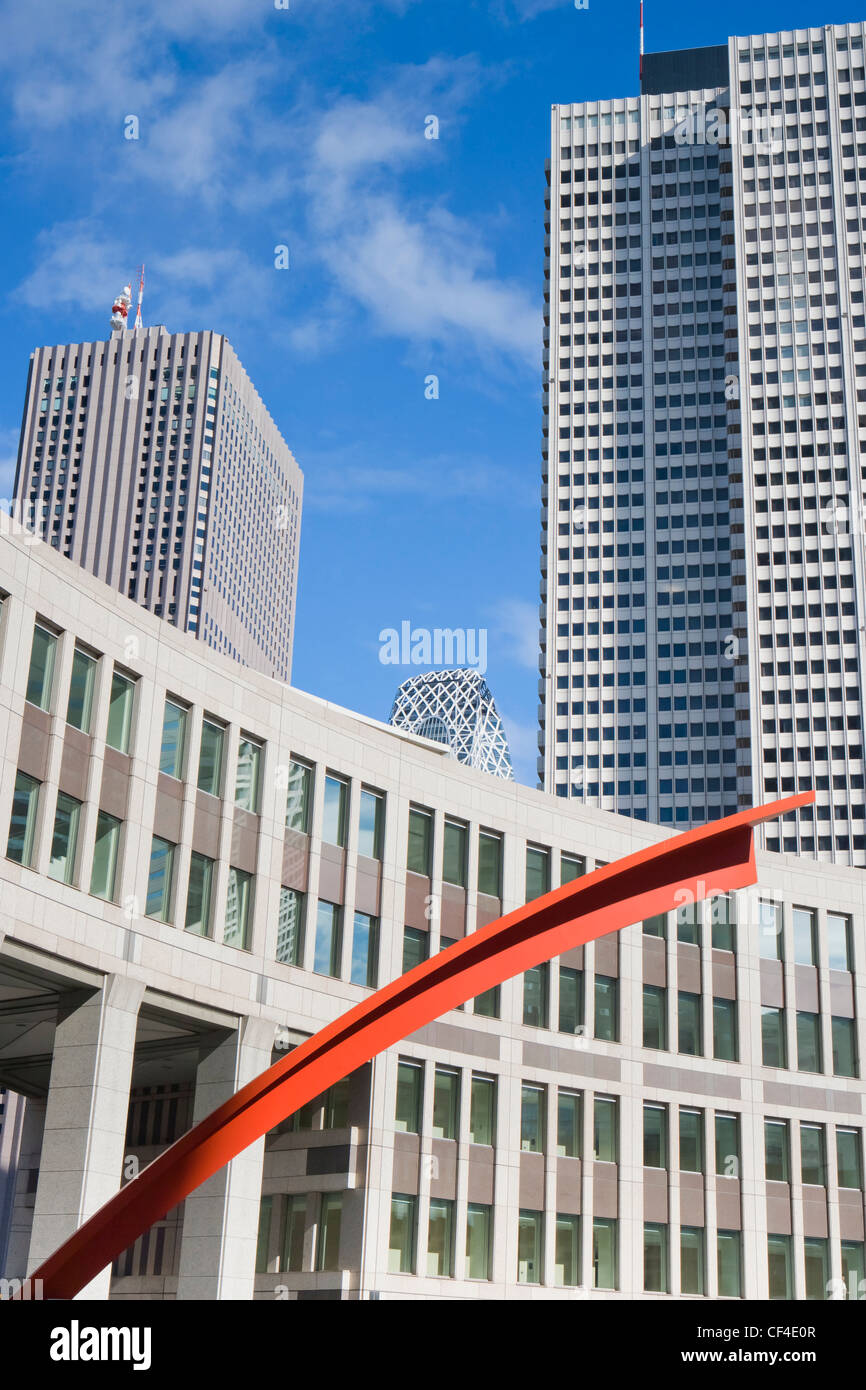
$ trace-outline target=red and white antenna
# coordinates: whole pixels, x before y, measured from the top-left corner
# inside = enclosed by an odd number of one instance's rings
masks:
[[[142,319],[141,312],[144,289],[145,277],[145,267],[143,263],[140,268],[139,286],[138,291],[136,314],[134,324],[134,328],[136,331],[142,327]]]
[[[644,21],[643,0],[640,0],[640,44],[639,51],[640,55],[639,60],[639,77],[642,81],[643,69],[644,45]]]

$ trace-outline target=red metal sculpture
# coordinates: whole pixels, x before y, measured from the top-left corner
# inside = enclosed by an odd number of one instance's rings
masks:
[[[497,919],[378,990],[269,1068],[171,1146],[93,1215],[31,1275],[31,1280],[41,1280],[44,1298],[71,1298],[152,1225],[236,1155],[318,1095],[380,1053],[458,1005],[574,947],[689,902],[756,883],[753,826],[815,801],[814,793],[808,792],[740,813],[658,843],[601,868]],[[28,1297],[28,1280],[19,1296]]]

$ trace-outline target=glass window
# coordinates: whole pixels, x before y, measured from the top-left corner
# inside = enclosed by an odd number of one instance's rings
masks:
[[[311,795],[311,768],[305,764],[292,759],[289,765],[286,814],[286,828],[309,834]]]
[[[643,1163],[645,1167],[667,1168],[667,1112],[665,1107],[650,1105],[643,1105]]]
[[[528,846],[526,850],[526,902],[532,901],[549,891],[550,883],[550,858],[548,850]]]
[[[679,942],[700,945],[701,935],[700,929],[701,917],[701,906],[697,904],[687,904],[677,909],[677,938]]]
[[[348,794],[348,787],[346,782],[328,774],[325,778],[324,787],[322,838],[324,842],[344,848],[346,839],[346,818]]]
[[[703,1172],[703,1111],[681,1109],[679,1113],[679,1166],[681,1171]]]
[[[584,1010],[583,971],[561,966],[559,973],[559,1031],[574,1035],[583,1030]]]
[[[259,788],[261,772],[262,750],[261,744],[242,736],[239,743],[237,768],[236,773],[235,803],[239,808],[256,814],[259,809]]]
[[[249,949],[249,936],[251,924],[252,886],[252,875],[248,872],[229,866],[223,944],[230,945],[243,949]]]
[[[72,883],[74,875],[81,802],[63,793],[58,793],[48,872],[50,877],[67,884]]]
[[[155,835],[152,840],[152,845],[146,899],[145,915],[164,921],[170,921],[175,845]]]
[[[595,975],[595,1038],[601,1040],[618,1041],[618,982],[616,978],[602,975]]]
[[[398,1063],[397,1080],[395,1130],[400,1132],[419,1133],[420,1128],[423,1070],[419,1064],[402,1060]]]
[[[846,1297],[850,1300],[862,1300],[866,1294],[866,1245],[862,1242],[842,1240],[841,1245],[841,1262],[842,1278],[846,1291]]]
[[[579,1157],[581,1149],[581,1093],[560,1089],[558,1093],[557,1134],[557,1154],[569,1157]]]
[[[121,821],[103,811],[98,811],[90,889],[91,894],[108,901],[114,901],[116,875],[121,829]]]
[[[318,1234],[316,1268],[320,1271],[337,1271],[340,1267],[340,1242],[342,1211],[342,1195],[338,1193],[324,1193],[321,1197],[321,1207]]]
[[[376,987],[378,976],[378,958],[379,922],[377,918],[355,910],[354,917],[352,945],[351,982],[371,989]]]
[[[769,1296],[770,1300],[789,1300],[793,1298],[792,1264],[791,1257],[791,1238],[787,1235],[768,1235]]]
[[[304,1268],[304,1250],[307,1204],[307,1198],[304,1194],[284,1197],[283,1251],[281,1269],[290,1272],[301,1272]]]
[[[734,899],[729,895],[720,895],[711,900],[712,949],[732,951],[736,949],[734,907]]]
[[[447,820],[444,824],[443,881],[466,888],[466,865],[468,830],[465,825]]]
[[[783,921],[781,904],[761,900],[759,904],[759,934],[760,956],[765,959],[783,959]]]
[[[737,1004],[735,999],[713,998],[713,1054],[716,1059],[736,1061],[738,1056]]]
[[[500,1017],[500,990],[498,985],[494,987],[475,998],[473,1011],[475,1015],[497,1019]]]
[[[765,1121],[765,1146],[766,1180],[789,1182],[789,1167],[788,1127],[786,1122],[776,1121]]]
[[[666,1050],[667,1045],[666,989],[659,986],[643,985],[643,1047]]]
[[[455,1070],[436,1067],[434,1075],[433,1119],[433,1137],[442,1139],[455,1140],[457,1136],[459,1113],[459,1073]]]
[[[427,1266],[428,1275],[443,1277],[450,1277],[453,1272],[453,1240],[454,1204],[452,1200],[431,1197],[429,1207]]]
[[[490,1279],[491,1259],[491,1209],[489,1205],[469,1203],[467,1211],[466,1264],[466,1278],[486,1280]]]
[[[702,1228],[682,1226],[680,1235],[681,1292],[685,1294],[700,1295],[705,1294],[704,1271],[705,1266],[704,1249],[704,1233]]]
[[[715,1151],[716,1173],[723,1176],[739,1178],[739,1124],[737,1115],[715,1113]]]
[[[483,832],[479,832],[478,892],[497,898],[501,896],[501,876],[502,840],[500,836]]]
[[[47,710],[50,705],[57,644],[57,636],[38,624],[34,628],[32,641],[30,663],[25,697],[28,702],[43,710]]]
[[[852,967],[851,930],[851,921],[850,917],[837,914],[827,913],[827,924],[828,962],[830,969],[845,971],[851,971]]]
[[[543,1213],[522,1208],[519,1213],[518,1230],[518,1283],[537,1284],[541,1282],[543,1267]]]
[[[615,1218],[593,1218],[593,1288],[617,1289],[617,1222]]]
[[[382,839],[384,819],[384,797],[380,794],[362,787],[359,800],[359,819],[358,854],[379,861],[382,856]]]
[[[6,856],[11,860],[25,867],[30,867],[32,863],[38,806],[40,782],[19,771],[16,776]]]
[[[202,723],[200,752],[197,784],[199,789],[213,796],[219,796],[221,789],[222,771],[225,731],[223,727],[205,718]]]
[[[214,864],[213,859],[198,853],[191,853],[185,920],[185,929],[195,934],[209,937],[211,928],[211,910]]]
[[[168,698],[165,703],[160,760],[160,772],[177,779],[181,779],[183,775],[187,713],[186,709]]]
[[[644,1291],[669,1293],[667,1247],[667,1226],[657,1223],[644,1223]]]
[[[96,658],[76,646],[73,657],[66,720],[69,725],[86,733],[90,733],[90,728],[97,662]]]
[[[106,744],[127,755],[129,749],[135,687],[134,680],[124,675],[115,668],[112,678],[106,734]]]
[[[787,1051],[783,1010],[764,1006],[761,1011],[762,1019],[762,1065],[783,1068],[787,1067]]]
[[[430,873],[432,833],[432,817],[430,813],[410,808],[409,817],[407,863],[407,870],[429,877]]]
[[[699,1056],[703,1054],[702,1035],[701,996],[683,991],[678,991],[678,1049],[681,1054]]]
[[[810,910],[794,907],[793,914],[794,958],[796,964],[817,965],[816,918],[816,914]]]
[[[717,1264],[719,1297],[742,1297],[741,1260],[741,1238],[739,1232],[719,1230],[717,1237]]]
[[[593,1121],[593,1156],[597,1161],[616,1162],[618,1149],[618,1126],[617,1103],[616,1099],[596,1096],[594,1100]]]
[[[827,1180],[823,1126],[800,1123],[800,1133],[802,1180],[804,1184],[826,1187]]]
[[[265,1195],[261,1197],[260,1206],[255,1269],[257,1273],[269,1272],[268,1261],[268,1256],[274,1199],[273,1195]]]
[[[278,925],[276,960],[281,963],[300,967],[303,961],[303,936],[306,898],[305,894],[281,885]]]
[[[339,906],[320,900],[317,909],[314,961],[313,969],[315,973],[336,978],[340,973],[342,936],[341,927],[341,910]]]
[[[663,913],[654,916],[643,921],[642,928],[643,934],[663,939],[666,938],[667,926],[667,914]]]
[[[580,1217],[573,1214],[557,1214],[555,1229],[555,1286],[560,1287],[575,1287],[579,1284],[580,1250]]]
[[[427,932],[405,926],[403,945],[403,974],[414,968],[422,962],[428,959],[429,949],[429,936]]]
[[[826,1239],[806,1237],[804,1241],[806,1300],[826,1300],[829,1280],[828,1255],[828,1243]]]
[[[821,1059],[820,1019],[818,1014],[808,1012],[798,1011],[796,1015],[796,1025],[798,1060],[798,1070],[818,1073],[822,1070]]]
[[[415,1273],[415,1242],[417,1203],[417,1197],[401,1194],[392,1194],[388,1272]]]
[[[471,1081],[470,1102],[470,1143],[491,1146],[495,1143],[495,1125],[496,1083],[494,1078],[473,1074]]]
[[[544,1152],[545,1105],[546,1095],[544,1088],[530,1085],[523,1085],[521,1092],[521,1150],[531,1152]]]
[[[325,1092],[324,1129],[331,1129],[347,1128],[348,1123],[349,1085],[349,1077],[344,1077]]]
[[[549,988],[549,962],[544,963],[525,972],[523,994],[523,1024],[544,1029],[548,1026]]]
[[[854,1078],[858,1075],[858,1065],[856,1043],[856,1029],[855,1020],[851,1018],[832,1017],[831,1024],[834,1075]]]
[[[560,859],[560,881],[561,885],[571,882],[586,874],[586,861],[584,856],[571,855],[563,852]]]
[[[853,1129],[837,1128],[836,1135],[838,1175],[838,1186],[858,1190],[863,1189],[861,1154],[861,1138],[860,1131]]]

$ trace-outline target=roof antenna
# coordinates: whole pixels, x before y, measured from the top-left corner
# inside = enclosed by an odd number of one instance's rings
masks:
[[[644,41],[644,17],[643,0],[640,0],[640,46],[639,51],[640,55],[639,60],[639,78],[642,83],[643,73]]]
[[[145,267],[143,263],[140,268],[140,273],[136,314],[134,324],[135,331],[138,331],[142,326],[142,317],[141,312],[145,279]]]

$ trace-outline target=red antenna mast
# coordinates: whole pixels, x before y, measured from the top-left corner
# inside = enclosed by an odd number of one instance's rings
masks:
[[[142,327],[142,319],[141,312],[144,289],[145,277],[145,267],[143,263],[140,267],[140,272],[136,314],[134,324],[134,329],[137,330]]]
[[[640,38],[639,77],[642,81],[643,69],[644,45],[644,23],[643,0],[640,0]]]

